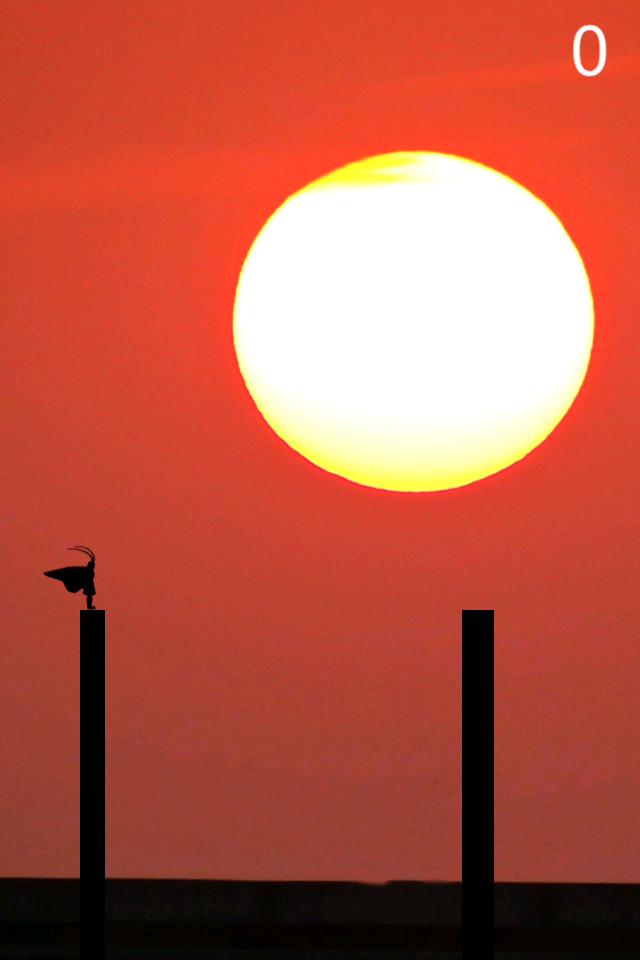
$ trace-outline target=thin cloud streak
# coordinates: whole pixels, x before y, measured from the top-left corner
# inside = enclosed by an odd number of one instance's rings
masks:
[[[351,149],[344,147],[338,150],[248,152],[244,149],[221,148],[157,150],[121,148],[110,153],[56,162],[38,169],[33,160],[17,169],[15,165],[0,167],[0,214],[8,215],[47,210],[83,208],[113,203],[147,202],[162,198],[207,200],[221,197],[255,195],[286,181],[297,190],[316,177],[354,159]],[[419,102],[420,96],[464,88],[475,91],[509,87],[599,81],[604,74],[591,78],[580,76],[569,56],[558,62],[518,67],[501,67],[414,77],[357,87],[343,93],[343,104],[351,97],[375,103],[388,98],[410,97],[413,103]],[[640,76],[640,55],[607,58],[606,77]],[[569,143],[582,143],[598,137],[594,128],[568,138]]]

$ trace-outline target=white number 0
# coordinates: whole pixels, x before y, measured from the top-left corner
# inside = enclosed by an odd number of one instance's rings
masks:
[[[594,25],[585,25],[578,30],[574,38],[573,47],[573,57],[576,68],[583,76],[594,76],[600,73],[604,66],[606,59],[606,41],[603,31],[598,27]],[[594,31],[598,38],[599,48],[599,57],[597,65],[594,70],[587,70],[582,66],[580,49],[582,36],[586,31]]]

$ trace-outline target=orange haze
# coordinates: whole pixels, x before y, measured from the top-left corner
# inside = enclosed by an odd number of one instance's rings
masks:
[[[640,209],[640,8],[620,0],[545,0],[541,3],[347,0],[336,3],[123,0],[94,4],[27,0],[4,9],[0,48],[2,83],[0,183],[2,329],[0,438],[0,721],[3,771],[0,870],[4,876],[73,877],[79,873],[78,612],[84,602],[41,574],[69,563],[68,546],[86,543],[96,554],[94,601],[107,623],[106,876],[302,880],[461,879],[461,609],[495,608],[495,880],[629,882],[638,879],[640,606],[638,585]],[[341,165],[380,153],[415,150],[456,154],[499,170],[538,196],[558,216],[586,262],[595,304],[595,341],[587,378],[572,408],[546,441],[508,469],[463,488],[427,494],[395,493],[359,486],[311,465],[268,429],[244,387],[232,345],[232,312],[237,276],[255,235],[288,195]],[[608,60],[601,75],[585,78],[571,65],[573,35],[590,22],[607,36]],[[585,68],[597,61],[595,36],[582,41]]]

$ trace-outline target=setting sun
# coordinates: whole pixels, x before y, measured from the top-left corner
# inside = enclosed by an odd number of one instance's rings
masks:
[[[585,378],[593,342],[594,314],[588,278],[581,257],[559,220],[540,200],[510,178],[470,160],[436,153],[393,153],[352,163],[314,182],[287,199],[265,224],[251,247],[239,277],[233,317],[235,349],[243,379],[261,415],[283,441],[318,467],[361,485],[393,491],[424,492],[461,487],[505,469],[540,445],[567,413]]]

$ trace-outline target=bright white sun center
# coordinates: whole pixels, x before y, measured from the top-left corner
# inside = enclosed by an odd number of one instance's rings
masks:
[[[250,249],[239,278],[234,309],[234,341],[240,369],[248,389],[265,420],[287,444],[317,466],[360,484],[388,490],[422,492],[458,487],[490,475],[523,458],[548,436],[570,408],[586,375],[593,339],[593,308],[587,275],[577,250],[557,218],[541,201],[508,177],[468,160],[434,153],[401,153],[374,157],[339,169],[290,197],[266,223]]]

